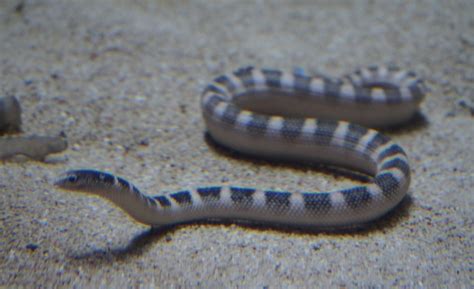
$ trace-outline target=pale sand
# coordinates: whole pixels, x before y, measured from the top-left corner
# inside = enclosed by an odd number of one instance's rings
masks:
[[[367,288],[396,287],[419,288],[467,288],[473,285],[474,254],[473,249],[474,125],[472,107],[474,100],[474,1],[366,1],[358,6],[325,1],[300,1],[296,4],[267,1],[252,1],[62,0],[38,1],[2,1],[0,5],[0,84],[2,95],[12,91],[23,104],[23,133],[51,135],[66,131],[70,147],[63,155],[64,161],[48,164],[33,161],[3,162],[0,168],[0,287],[50,288],[55,287],[102,288]],[[205,142],[198,100],[200,91],[213,76],[247,65],[292,69],[296,67],[338,75],[349,72],[356,66],[393,62],[422,74],[431,90],[421,109],[427,123],[388,133],[409,152],[413,173],[410,201],[391,216],[379,222],[370,230],[359,233],[336,234],[326,233],[315,234],[231,225],[189,224],[161,234],[146,234],[147,228],[135,222],[104,200],[59,191],[51,185],[53,179],[65,169],[86,167],[107,170],[123,176],[150,192],[171,191],[196,185],[229,183],[278,189],[323,190],[352,185],[355,181],[323,171],[279,166],[237,158],[215,151]]]

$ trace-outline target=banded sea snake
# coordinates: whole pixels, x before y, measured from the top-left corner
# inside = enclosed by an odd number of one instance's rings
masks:
[[[248,154],[281,159],[323,163],[349,168],[373,176],[372,181],[367,184],[328,192],[289,192],[227,186],[210,186],[191,189],[164,195],[150,196],[142,193],[128,181],[108,173],[92,170],[74,170],[65,173],[56,183],[61,189],[91,193],[110,200],[139,222],[156,227],[204,219],[233,219],[301,226],[330,227],[357,225],[376,219],[395,207],[405,197],[410,181],[410,167],[404,150],[385,136],[375,130],[361,126],[378,127],[389,126],[405,122],[413,116],[425,94],[423,82],[413,72],[401,70],[393,66],[374,66],[357,70],[353,73],[336,79],[321,75],[310,76],[300,73],[288,73],[275,70],[246,67],[216,78],[207,86],[201,97],[202,112],[209,133],[215,141],[234,150]]]

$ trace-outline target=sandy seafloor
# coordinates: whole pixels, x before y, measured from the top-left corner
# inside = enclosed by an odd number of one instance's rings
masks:
[[[0,90],[2,94],[12,93],[19,98],[23,107],[23,134],[55,135],[63,130],[68,136],[69,150],[46,163],[15,159],[0,164],[0,288],[365,288],[472,288],[474,284],[473,214],[474,204],[474,111],[474,1],[456,1],[272,1],[42,0],[8,1],[0,1]],[[352,185],[358,182],[322,170],[284,166],[234,157],[211,148],[205,141],[198,99],[205,84],[215,76],[242,66],[251,65],[289,69],[300,67],[337,76],[351,71],[356,67],[389,62],[414,70],[423,76],[430,91],[420,109],[426,122],[387,133],[405,148],[409,155],[413,174],[409,200],[392,214],[361,232],[333,233],[315,233],[227,224],[192,224],[154,235],[105,200],[56,190],[51,184],[58,174],[70,168],[93,168],[110,171],[130,179],[143,190],[155,193],[208,184],[235,184],[285,190],[328,190]]]

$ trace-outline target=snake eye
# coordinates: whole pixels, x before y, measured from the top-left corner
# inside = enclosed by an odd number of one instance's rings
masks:
[[[67,182],[71,183],[75,183],[77,180],[77,176],[75,175],[71,175],[67,177]]]

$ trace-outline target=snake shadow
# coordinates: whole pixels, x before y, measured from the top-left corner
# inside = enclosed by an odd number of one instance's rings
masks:
[[[412,117],[404,122],[394,125],[383,128],[382,128],[377,129],[384,133],[393,134],[400,134],[419,130],[426,129],[429,125],[429,121],[427,117],[420,111],[417,111]]]
[[[154,228],[152,227],[136,235],[129,241],[127,245],[119,247],[115,247],[104,249],[99,248],[88,252],[72,253],[68,254],[68,257],[72,263],[86,263],[90,266],[100,266],[104,264],[111,264],[115,262],[125,260],[143,255],[157,242],[163,241],[168,242],[172,240],[171,237],[172,232],[179,228],[176,226],[165,226],[167,227]]]

